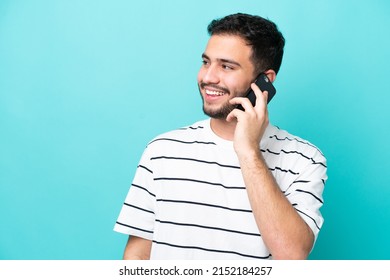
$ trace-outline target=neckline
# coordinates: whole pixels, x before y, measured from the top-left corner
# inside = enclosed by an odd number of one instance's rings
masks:
[[[210,118],[205,120],[205,128],[208,133],[211,137],[213,142],[222,147],[228,149],[234,149],[233,145],[233,141],[223,139],[214,132],[211,127],[211,120]],[[275,128],[270,122],[263,135],[261,140],[260,147],[264,147],[268,141],[269,138]]]
[[[211,137],[213,142],[215,142],[217,145],[227,149],[233,149],[233,141],[223,139],[214,132],[211,127],[211,120],[210,118],[206,120],[206,124],[205,127],[207,130],[207,131]]]

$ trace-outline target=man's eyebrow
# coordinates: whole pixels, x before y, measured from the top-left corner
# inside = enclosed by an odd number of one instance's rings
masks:
[[[227,63],[235,65],[241,67],[241,65],[237,62],[233,60],[221,58],[219,58],[216,60],[223,63]],[[202,55],[203,60],[204,59],[210,60],[210,59],[204,52]]]
[[[227,63],[235,65],[241,67],[241,65],[237,62],[233,60],[226,59],[220,58],[222,59],[217,59],[220,61],[224,63]]]

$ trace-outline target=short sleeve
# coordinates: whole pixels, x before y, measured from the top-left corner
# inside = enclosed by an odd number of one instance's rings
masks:
[[[286,193],[286,196],[299,214],[312,230],[316,239],[323,224],[324,220],[320,210],[323,204],[323,194],[324,188],[327,178],[327,167],[325,158],[318,149],[311,159],[311,163],[302,170],[299,175],[291,185]]]
[[[156,196],[154,191],[153,170],[148,150],[148,148],[146,148],[137,167],[133,181],[114,227],[115,231],[126,234],[141,237],[147,239],[152,240],[154,230],[155,212]]]

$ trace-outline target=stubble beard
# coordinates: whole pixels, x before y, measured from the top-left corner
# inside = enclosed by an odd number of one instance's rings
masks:
[[[227,102],[227,103],[221,105],[221,107],[215,109],[207,108],[206,107],[206,106],[203,101],[203,112],[208,116],[215,119],[220,119],[225,120],[232,110],[233,111],[235,108],[236,107]]]
[[[219,107],[214,109],[210,108],[207,108],[205,101],[202,94],[202,89],[208,84],[202,83],[198,86],[198,87],[203,103],[203,112],[208,116],[215,119],[221,119],[225,120],[231,111],[235,109],[235,105],[230,104],[229,100],[223,104]],[[219,90],[223,90],[227,94],[231,95],[230,94],[229,90],[225,88],[217,87]]]

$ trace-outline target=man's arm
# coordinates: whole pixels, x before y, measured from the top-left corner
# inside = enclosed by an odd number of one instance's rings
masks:
[[[272,174],[269,170],[260,152],[257,154],[241,156],[240,161],[242,171],[249,199],[255,219],[264,241],[273,256],[274,259],[306,259],[312,248],[314,241],[314,235],[312,231],[306,223],[300,216],[281,191],[276,182]]]
[[[237,110],[233,110],[227,118],[228,121],[237,121],[234,137],[234,147],[240,162],[241,168],[249,199],[256,222],[263,239],[266,245],[269,249],[274,259],[306,259],[314,243],[314,235],[312,231],[283,194],[276,182],[272,174],[269,170],[261,153],[259,143],[268,124],[267,97],[267,93],[262,93],[254,84],[252,87],[257,97],[256,105],[254,108],[246,98],[238,98],[230,100],[234,104],[240,104],[244,107],[245,111]]]
[[[128,242],[127,242],[124,253],[123,258],[125,260],[149,260],[150,256],[152,241],[150,240],[135,236],[129,236]]]

